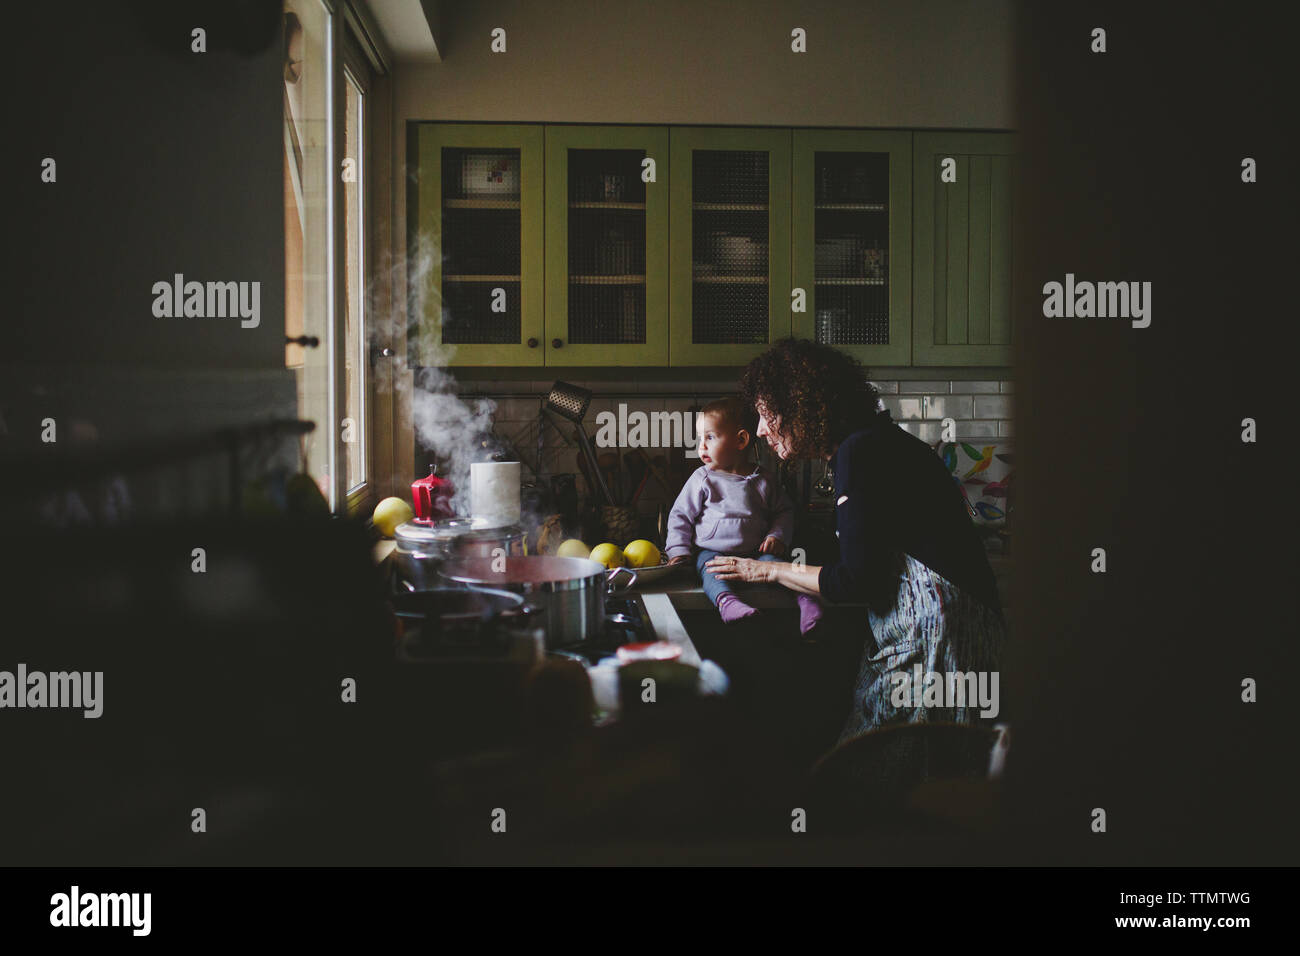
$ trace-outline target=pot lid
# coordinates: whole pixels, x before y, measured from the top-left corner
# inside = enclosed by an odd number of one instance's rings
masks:
[[[525,529],[515,524],[503,524],[486,517],[456,516],[431,520],[425,519],[413,519],[398,526],[394,533],[396,540],[416,544],[436,543],[441,544],[457,541],[491,540],[522,535]]]

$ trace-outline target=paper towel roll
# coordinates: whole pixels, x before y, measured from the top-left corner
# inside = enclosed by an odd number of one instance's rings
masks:
[[[473,516],[487,518],[499,524],[517,524],[521,519],[521,464],[517,462],[483,462],[471,464],[471,478],[470,501]]]

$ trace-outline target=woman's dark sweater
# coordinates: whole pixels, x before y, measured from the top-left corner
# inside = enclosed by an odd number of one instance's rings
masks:
[[[992,609],[1000,610],[995,578],[953,477],[929,445],[898,427],[886,410],[842,441],[833,457],[837,532],[841,561],[822,567],[819,577],[820,594],[832,602],[866,601],[875,609],[891,608],[901,570],[895,555],[903,551]]]

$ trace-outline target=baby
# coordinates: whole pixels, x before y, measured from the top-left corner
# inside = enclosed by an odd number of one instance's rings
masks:
[[[725,622],[734,622],[757,612],[733,592],[731,583],[719,579],[704,566],[719,554],[776,561],[788,546],[793,530],[793,505],[774,477],[750,461],[749,454],[753,434],[745,404],[734,397],[708,403],[697,419],[698,448],[702,465],[689,477],[671,509],[667,524],[666,549],[670,564],[688,561],[694,549],[699,548],[695,559],[705,591]],[[821,620],[821,605],[813,595],[798,595],[801,632],[806,633]]]

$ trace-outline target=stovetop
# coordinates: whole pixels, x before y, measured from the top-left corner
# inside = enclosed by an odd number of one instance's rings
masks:
[[[605,602],[606,619],[601,633],[580,644],[566,646],[558,650],[583,657],[593,665],[603,658],[613,655],[620,646],[631,643],[649,642],[656,639],[649,621],[649,617],[641,598],[635,594],[609,595]]]
[[[607,596],[605,604],[606,617],[600,633],[581,643],[551,649],[561,655],[580,657],[592,664],[615,653],[620,646],[631,643],[649,642],[656,639],[645,607],[639,595],[625,593]],[[451,658],[493,659],[508,657],[514,644],[504,632],[499,639],[487,640],[465,635],[454,641],[443,640],[434,645],[421,644],[418,628],[412,625],[398,655],[401,660],[427,660]]]

